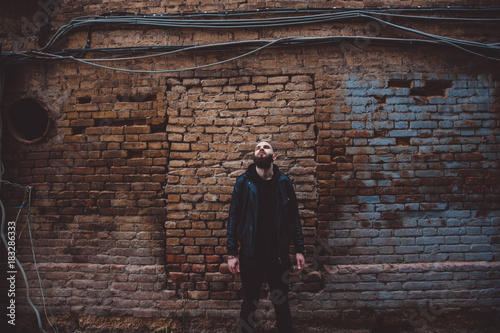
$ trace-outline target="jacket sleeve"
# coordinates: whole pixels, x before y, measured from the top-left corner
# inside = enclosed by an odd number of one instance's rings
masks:
[[[242,189],[242,184],[241,177],[237,179],[233,192],[230,205],[228,226],[227,229],[227,244],[226,242],[227,253],[230,255],[238,255],[238,236],[237,238],[238,230],[238,226],[241,215],[241,209],[242,201],[241,203]]]
[[[290,212],[292,227],[292,240],[295,246],[296,253],[305,253],[304,237],[300,220],[296,195],[291,180],[288,180],[287,184],[290,201],[290,206],[291,212]]]

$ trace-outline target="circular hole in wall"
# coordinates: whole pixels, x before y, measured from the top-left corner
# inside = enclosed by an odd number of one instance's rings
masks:
[[[50,123],[50,113],[37,101],[31,98],[25,98],[17,101],[10,106],[6,113],[6,120],[11,131],[14,137],[18,140],[25,143],[34,143],[39,141],[47,135]]]

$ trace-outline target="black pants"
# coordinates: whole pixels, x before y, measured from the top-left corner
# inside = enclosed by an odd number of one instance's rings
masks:
[[[240,271],[243,290],[243,299],[238,326],[238,333],[250,333],[254,332],[254,327],[256,323],[255,314],[258,305],[262,284],[266,278],[269,285],[270,293],[270,297],[274,307],[278,329],[279,333],[292,333],[292,323],[288,297],[289,285],[287,280],[289,269],[289,265],[281,264],[276,261],[256,260],[240,254]]]

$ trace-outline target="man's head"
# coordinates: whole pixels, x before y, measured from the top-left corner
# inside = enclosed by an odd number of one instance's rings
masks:
[[[276,156],[274,152],[273,148],[270,143],[264,141],[258,143],[255,148],[254,155],[254,162],[256,166],[263,169],[267,169],[271,167],[272,163],[276,160]]]

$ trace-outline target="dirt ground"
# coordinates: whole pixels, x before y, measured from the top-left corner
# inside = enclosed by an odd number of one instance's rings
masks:
[[[500,323],[498,314],[494,312],[489,314],[480,314],[480,313],[450,316],[433,320],[416,320],[412,321],[407,318],[368,318],[362,321],[353,319],[341,321],[337,319],[311,320],[300,320],[295,322],[294,333],[500,333]],[[236,333],[236,318],[223,317],[218,320],[204,318],[148,319],[111,317],[90,317],[60,316],[58,321],[57,328],[57,333]],[[36,321],[24,319],[14,330],[6,332],[39,332]],[[261,320],[253,333],[277,333],[274,320]],[[47,332],[54,332],[48,325],[44,325]]]

